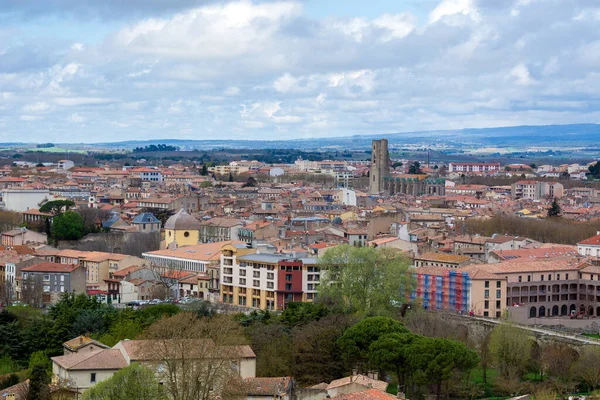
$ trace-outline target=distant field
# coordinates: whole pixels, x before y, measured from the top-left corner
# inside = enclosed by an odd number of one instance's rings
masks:
[[[73,149],[69,149],[57,147],[51,147],[49,148],[29,148],[25,150],[28,151],[35,151],[51,153],[74,153],[85,154],[88,152],[84,150]]]

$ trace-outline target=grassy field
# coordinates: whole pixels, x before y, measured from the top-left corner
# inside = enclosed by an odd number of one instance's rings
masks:
[[[600,339],[600,334],[584,334],[582,335],[588,337],[593,338]]]

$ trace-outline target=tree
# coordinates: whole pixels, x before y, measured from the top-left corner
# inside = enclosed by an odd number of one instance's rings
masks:
[[[414,161],[409,167],[408,174],[421,174],[422,172],[420,163],[418,161]]]
[[[569,378],[571,367],[578,357],[577,351],[570,346],[566,344],[558,342],[552,342],[545,345],[541,348],[541,358],[540,363],[542,372],[555,377],[565,380]]]
[[[404,166],[403,165],[403,163],[399,161],[392,163],[392,168],[396,169],[396,168]]]
[[[329,309],[321,304],[301,302],[292,302],[287,304],[286,308],[281,315],[281,320],[289,326],[302,325],[313,321],[317,321],[329,314]]]
[[[551,206],[547,213],[548,217],[558,217],[561,213],[561,208],[556,198],[554,198],[552,202]]]
[[[43,284],[42,277],[39,273],[35,276],[28,274],[27,278],[23,279],[21,283],[21,287],[20,300],[24,303],[36,308],[40,308],[43,303]]]
[[[68,211],[60,215],[54,217],[52,228],[52,235],[55,240],[78,240],[82,238],[84,234],[84,228],[83,218],[77,213],[72,211]]]
[[[232,173],[230,173],[228,178],[228,182],[233,182],[234,180]]]
[[[84,393],[82,400],[128,400],[132,399],[143,400],[166,400],[167,396],[163,386],[159,384],[153,371],[148,368],[133,362],[133,364],[117,372],[111,377],[99,383]]]
[[[600,386],[600,347],[588,345],[582,348],[580,355],[573,368],[574,375],[578,377],[590,387],[591,391],[593,391]]]
[[[378,317],[369,317],[364,319],[346,330],[337,342],[343,353],[344,358],[350,367],[354,367],[360,364],[368,367],[368,363],[371,358],[371,345],[385,335],[394,333],[401,334],[407,334],[411,332],[400,322],[388,317]]]
[[[156,362],[158,375],[169,397],[179,400],[207,400],[219,395],[223,398],[239,383],[239,374],[234,366],[242,361],[243,353],[239,346],[246,341],[240,324],[227,315],[217,315],[210,318],[199,318],[193,313],[180,313],[172,317],[162,319],[151,325],[144,335],[145,341],[141,342],[141,355],[146,359]]]
[[[0,213],[0,231],[3,232],[14,229],[21,223],[22,219],[19,213],[10,211],[2,210]]]
[[[404,391],[405,373],[409,372],[407,355],[408,356],[407,348],[420,336],[409,333],[391,333],[382,336],[370,345],[370,362],[377,367],[396,373],[398,380],[398,389]]]
[[[292,330],[293,343],[292,374],[298,382],[304,385],[312,385],[324,382],[329,382],[344,375],[346,370],[341,350],[336,340],[343,334],[344,330],[354,323],[354,317],[345,315],[329,315],[301,326],[297,326]]]
[[[479,360],[476,352],[460,342],[442,338],[432,338],[422,337],[413,341],[407,348],[407,359],[409,364],[409,368],[414,372],[414,382],[420,384],[430,384],[435,385],[436,399],[440,400],[442,388],[442,383],[450,379],[454,371],[469,371],[476,366]]]
[[[591,176],[596,179],[600,179],[600,162],[593,163],[595,164],[589,166],[588,168]]]
[[[489,347],[493,356],[494,362],[502,377],[506,379],[517,379],[521,377],[525,371],[531,357],[531,338],[521,329],[517,327],[505,324],[499,324],[494,329],[491,335]]]
[[[200,172],[200,175],[205,176],[209,175],[208,174],[208,170],[206,164],[203,164]]]
[[[255,178],[251,176],[247,178],[247,180],[243,187],[255,187],[257,184],[257,182]]]
[[[530,164],[530,167],[535,170],[537,167],[535,163],[531,163],[533,164]]]
[[[56,216],[61,214],[64,208],[65,213],[70,208],[75,206],[74,202],[70,200],[55,200],[44,203],[38,211],[46,213],[51,213]]]
[[[341,245],[328,250],[319,261],[322,271],[327,272],[322,275],[321,282],[318,288],[320,296],[348,309],[362,314],[371,315],[395,311],[399,305],[405,302],[406,296],[412,285],[412,279],[408,272],[409,261],[399,252],[394,249],[365,247],[359,248],[347,245]]]
[[[49,398],[49,389],[48,385],[50,381],[45,365],[41,364],[37,364],[32,368],[28,387],[27,395],[26,400],[45,400]]]

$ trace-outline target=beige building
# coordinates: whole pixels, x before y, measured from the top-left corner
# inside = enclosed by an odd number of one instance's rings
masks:
[[[471,260],[469,256],[441,253],[429,252],[414,258],[414,263],[415,267],[434,267],[457,268],[465,266],[469,264]]]

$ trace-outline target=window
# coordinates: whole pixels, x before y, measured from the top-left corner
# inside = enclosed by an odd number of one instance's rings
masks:
[[[246,285],[246,279],[244,278],[239,278],[239,284],[242,285]]]
[[[541,281],[544,281],[544,276],[542,273],[541,277]]]
[[[267,273],[267,279],[272,280],[274,279],[274,273]]]
[[[260,271],[254,271],[253,273],[253,277],[256,278],[260,278]]]
[[[496,302],[496,309],[500,309],[501,307],[501,302],[502,301],[498,300]]]
[[[292,285],[289,283],[286,284],[286,289],[287,291],[291,291],[292,289]]]
[[[286,281],[291,281],[292,279],[292,275],[290,274],[286,274]]]
[[[569,278],[569,274],[567,273],[565,277],[566,280],[570,279]]]
[[[188,235],[190,235],[188,231],[185,231],[184,233],[184,237],[186,237],[186,238],[190,236]]]
[[[485,290],[484,292],[484,296],[485,298],[489,298],[489,290]]]
[[[489,309],[489,302],[490,301],[486,300],[484,302],[484,309]]]
[[[496,281],[496,288],[501,288],[501,281]]]
[[[46,292],[50,292],[50,286],[48,285],[44,285],[43,287],[43,291]]]
[[[272,282],[267,282],[267,288],[269,289],[273,289],[274,287],[274,283]]]
[[[496,311],[496,318],[501,318],[501,311]]]
[[[518,276],[518,282],[522,282],[522,277],[520,276]]]
[[[489,288],[489,281],[485,281],[485,288]]]
[[[496,290],[496,298],[501,298],[501,290]]]
[[[43,280],[46,282],[50,280],[50,276],[49,274],[45,274],[44,276],[43,274]]]
[[[527,280],[529,283],[531,280],[531,275],[528,275]]]
[[[253,280],[253,286],[255,287],[259,287],[260,283],[260,281],[258,280]]]
[[[488,311],[484,311],[483,316],[485,317],[489,317],[489,312]]]
[[[560,280],[560,274],[557,274],[556,277],[557,280]]]
[[[240,276],[246,276],[246,270],[240,270],[239,273]]]
[[[96,373],[91,373],[90,376],[90,383],[96,383]]]

